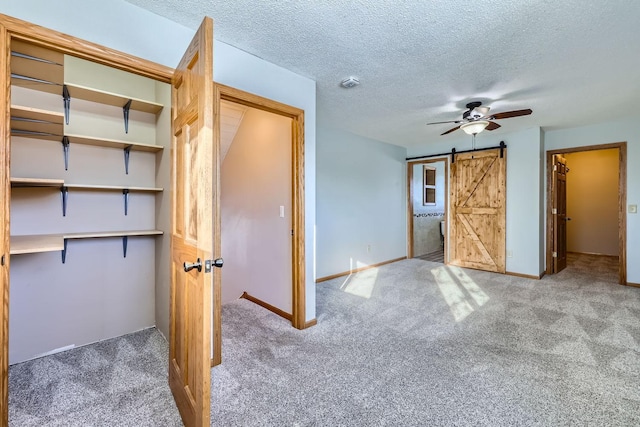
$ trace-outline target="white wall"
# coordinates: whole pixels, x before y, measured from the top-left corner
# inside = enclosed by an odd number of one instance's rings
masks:
[[[406,152],[404,148],[376,141],[333,129],[318,127],[317,164],[317,278],[350,271],[356,268],[406,256]]]
[[[640,204],[640,123],[636,119],[630,118],[616,121],[595,124],[587,126],[545,132],[544,142],[545,150],[553,150],[569,148],[627,141],[627,204]],[[640,284],[640,264],[636,260],[640,259],[640,219],[637,214],[627,213],[627,282]]]
[[[567,216],[572,219],[567,222],[567,251],[572,252],[619,256],[619,229],[618,222],[619,210],[618,203],[619,149],[608,149],[569,153],[565,154],[569,171],[566,178],[566,190]]]
[[[222,250],[227,258],[222,274],[222,303],[237,299],[245,292],[288,313],[292,313],[292,172],[292,134],[292,119],[252,108],[248,108],[244,114],[242,122],[228,151],[221,168],[221,196]],[[281,218],[280,211],[282,205],[283,211]]]
[[[506,220],[506,252],[512,255],[506,258],[506,271],[510,272],[538,277],[544,269],[541,258],[539,245],[542,225],[540,205],[542,187],[541,182],[541,133],[538,127],[507,134],[493,135],[489,132],[484,132],[476,137],[476,148],[497,146],[503,140],[507,145],[507,175],[506,179],[507,193]],[[409,148],[408,153],[409,157],[450,152],[453,147],[458,151],[470,150],[472,137],[466,136],[451,140],[445,138]]]
[[[68,0],[53,2],[46,0],[5,0],[0,5],[0,12],[21,19],[153,61],[173,68],[179,61],[195,31],[120,0]],[[315,318],[314,244],[315,204],[315,185],[316,107],[315,82],[216,40],[214,46],[214,78],[217,82],[234,87],[305,110],[305,167],[306,299],[306,321]],[[158,328],[168,336],[168,307],[158,307],[156,320]],[[157,301],[168,301],[168,289],[156,289]]]

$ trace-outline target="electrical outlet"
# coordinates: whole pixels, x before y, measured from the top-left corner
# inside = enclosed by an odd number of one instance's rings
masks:
[[[509,258],[513,257],[513,252],[511,250],[507,250],[506,252],[506,256]]]
[[[628,212],[633,214],[637,213],[637,205],[633,204],[628,206]]]

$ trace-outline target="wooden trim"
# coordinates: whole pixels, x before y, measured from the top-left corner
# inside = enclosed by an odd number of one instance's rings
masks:
[[[0,257],[4,257],[5,265],[0,265],[0,347],[0,425],[8,426],[8,379],[9,365],[8,361],[9,331],[9,287],[10,253],[10,229],[9,225],[11,188],[10,179],[10,129],[8,125],[10,121],[10,72],[9,59],[10,51],[8,47],[9,38],[5,27],[0,19],[0,75],[4,82],[0,87],[0,147]]]
[[[567,253],[582,255],[591,255],[595,256],[608,257],[619,258],[619,256],[617,255],[612,255],[597,253],[585,252],[571,251],[567,251]]]
[[[413,188],[413,166],[419,164],[426,164],[431,163],[444,162],[445,187],[444,192],[445,197],[444,202],[444,219],[448,222],[449,194],[449,157],[444,156],[442,157],[436,157],[423,160],[411,161],[407,162],[407,248],[407,258],[414,258],[414,251],[413,234],[414,230],[413,221],[413,217],[414,213],[412,200]],[[448,263],[448,233],[446,228],[444,231],[444,263]]]
[[[639,283],[626,282],[626,283],[622,284],[626,286],[640,288],[640,283]]]
[[[245,299],[262,307],[289,321],[292,321],[292,315],[278,308],[255,297],[250,295],[245,291],[240,297],[241,299]]]
[[[390,260],[389,260],[374,264],[362,267],[357,268],[353,270],[335,274],[316,279],[316,283],[328,281],[336,278],[345,276],[372,268],[376,268],[384,265],[396,262],[407,259],[407,257],[402,257]]]
[[[305,144],[304,127],[304,111],[300,109],[217,83],[214,86],[214,96],[216,107],[216,122],[215,131],[216,145],[219,145],[219,103],[223,100],[266,111],[292,119],[292,193],[293,219],[292,223],[293,231],[292,264],[292,326],[298,329],[304,329],[306,324],[306,294],[305,245],[305,217],[304,204],[305,200],[304,181],[304,148]]]
[[[622,285],[627,284],[626,280],[627,262],[626,252],[627,244],[626,208],[627,198],[627,142],[620,142],[567,148],[547,151],[546,161],[547,165],[547,186],[546,190],[547,196],[547,207],[546,254],[546,274],[552,274],[552,269],[553,235],[552,230],[553,218],[551,212],[551,207],[552,203],[551,196],[552,164],[552,159],[553,155],[589,151],[612,149],[618,148],[619,152],[618,200],[619,214],[618,220],[619,224],[619,278],[618,283]]]
[[[505,274],[511,276],[526,278],[530,279],[539,280],[542,278],[543,274],[537,276],[535,275],[530,275],[518,273],[513,272],[505,271]]]
[[[129,72],[167,83],[170,83],[173,73],[173,69],[156,63],[84,40],[5,15],[0,14],[0,23],[5,27],[12,38],[31,43],[56,51],[74,56],[114,68]]]
[[[305,325],[304,329],[317,325],[317,319],[315,318],[311,320],[310,320],[305,323]]]

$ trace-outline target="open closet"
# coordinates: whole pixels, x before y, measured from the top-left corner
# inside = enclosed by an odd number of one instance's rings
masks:
[[[160,323],[170,342],[170,384],[186,425],[209,425],[209,366],[220,358],[220,306],[214,300],[214,283],[219,283],[219,269],[210,269],[216,247],[213,234],[217,201],[215,155],[213,81],[213,22],[206,18],[176,71],[132,56],[0,14],[0,68],[3,80],[0,113],[1,152],[0,169],[2,231],[0,237],[1,350],[0,355],[0,426],[8,423],[8,365],[147,328]],[[205,269],[186,266],[197,260],[188,249],[191,244]]]

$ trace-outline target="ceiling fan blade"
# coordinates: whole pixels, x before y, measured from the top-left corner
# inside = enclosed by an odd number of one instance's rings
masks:
[[[501,119],[521,116],[533,114],[531,109],[524,109],[522,110],[517,110],[499,113],[498,113],[491,115],[491,119]]]
[[[452,128],[445,132],[440,135],[442,136],[448,134],[460,128],[460,126],[455,126],[457,127]]]
[[[502,126],[494,122],[489,121],[489,125],[484,129],[491,131],[497,129],[501,127]]]
[[[456,123],[462,123],[462,121],[458,120],[454,121],[449,121],[435,122],[427,123],[427,125],[441,124]]]

